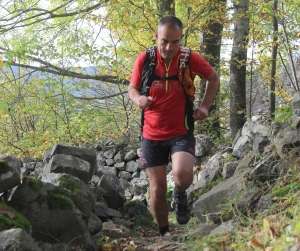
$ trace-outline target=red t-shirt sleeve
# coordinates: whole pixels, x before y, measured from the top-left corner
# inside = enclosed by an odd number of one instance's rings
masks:
[[[198,75],[202,76],[205,80],[212,72],[212,67],[201,55],[192,52],[190,56],[190,68],[193,76]]]
[[[140,87],[141,85],[142,79],[142,75],[143,67],[145,62],[146,56],[146,52],[142,52],[144,53],[139,54],[135,62],[132,73],[131,79],[130,81],[132,85],[136,87]]]

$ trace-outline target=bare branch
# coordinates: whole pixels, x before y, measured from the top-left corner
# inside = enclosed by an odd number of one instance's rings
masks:
[[[41,67],[24,64],[15,63],[11,63],[11,65],[24,68],[31,69],[58,75],[71,77],[73,78],[84,79],[89,80],[87,79],[97,80],[110,83],[127,85],[129,84],[129,80],[125,79],[119,79],[118,77],[109,75],[92,75],[80,73],[56,67],[54,68],[56,69],[51,69],[46,66],[41,66]]]
[[[107,99],[121,95],[129,93],[127,91],[123,91],[123,92],[116,93],[111,95],[100,97],[92,97],[80,96],[82,97],[75,96],[73,95],[74,98],[82,100],[103,100]]]
[[[71,1],[65,4],[60,6],[53,10],[48,11],[48,10],[41,9],[35,8],[24,10],[19,14],[9,19],[1,19],[0,21],[5,22],[12,20],[18,17],[23,15],[25,13],[31,11],[36,11],[38,10],[43,12],[30,17],[21,19],[15,22],[12,22],[5,24],[0,25],[0,31],[3,33],[9,30],[30,26],[36,23],[44,21],[51,19],[58,18],[74,16],[85,13],[88,13],[101,7],[105,2],[106,4],[106,0],[102,3],[98,3],[85,9],[80,10],[76,10],[72,12],[68,13],[67,12],[60,14],[55,14],[54,12],[59,9],[63,7],[67,4],[73,2],[73,0],[71,0]],[[43,17],[38,19],[31,22],[25,24],[24,22],[27,21],[34,19],[39,17]],[[43,16],[48,15],[45,17]]]

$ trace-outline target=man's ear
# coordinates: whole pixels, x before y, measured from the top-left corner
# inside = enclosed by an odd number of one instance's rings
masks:
[[[155,32],[154,37],[157,41],[158,39],[158,32]]]

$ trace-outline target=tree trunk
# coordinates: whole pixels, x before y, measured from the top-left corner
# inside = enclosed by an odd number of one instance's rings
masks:
[[[274,0],[273,3],[273,13],[274,11],[273,20],[273,31],[274,35],[273,36],[272,55],[271,74],[270,91],[269,98],[270,96],[269,117],[271,119],[275,117],[274,113],[275,109],[275,99],[276,97],[274,92],[275,90],[275,83],[276,67],[276,63],[278,47],[278,43],[277,42],[278,38],[277,34],[278,30],[278,21],[276,16],[278,4],[278,0]]]
[[[201,55],[205,57],[208,62],[219,72],[220,66],[221,42],[223,27],[223,23],[219,18],[217,22],[211,19],[203,26],[203,30],[202,39],[200,46]],[[219,138],[221,134],[220,133],[220,121],[219,123],[220,114],[219,116],[218,94],[210,108],[209,114],[210,114],[208,119],[199,123],[196,129],[199,132],[204,133],[213,137],[214,138]],[[220,9],[225,13],[226,5],[226,0],[220,0],[211,2],[211,11],[215,11],[217,16],[226,16],[222,13],[217,13]],[[206,80],[200,80],[200,93],[199,102],[200,104],[205,91],[206,84]]]
[[[234,34],[232,51],[231,55],[230,74],[230,128],[232,137],[235,136],[239,129],[241,129],[246,121],[246,72],[247,50],[246,46],[248,42],[249,26],[249,19],[246,12],[248,11],[249,0],[241,0],[237,1],[234,1],[234,12],[237,17],[234,27]]]
[[[159,17],[161,18],[168,15],[172,15],[175,16],[175,0],[156,0],[156,5],[159,12]]]

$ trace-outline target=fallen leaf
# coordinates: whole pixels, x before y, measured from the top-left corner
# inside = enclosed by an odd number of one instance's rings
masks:
[[[263,219],[263,225],[265,236],[265,238],[267,238],[270,231],[270,224],[268,220],[267,219]]]
[[[111,237],[105,236],[104,237],[105,242],[109,242],[108,241],[110,238]]]
[[[244,245],[241,244],[235,243],[231,245],[231,248],[235,249],[234,248],[242,247]]]
[[[278,237],[281,237],[281,233],[280,232],[276,232],[274,228],[271,226],[271,228],[270,228],[272,232],[272,234]]]
[[[264,251],[273,251],[274,249],[274,247],[268,247],[270,246],[266,247],[265,246]]]
[[[227,242],[231,240],[230,236],[228,235],[224,235],[223,238],[222,238],[224,242]]]
[[[197,243],[202,242],[202,238],[199,238],[194,241]]]
[[[101,246],[101,250],[106,251],[110,251],[116,249],[116,246],[115,246],[108,244],[104,244]]]
[[[2,206],[0,209],[0,213],[4,214],[5,215],[11,219],[15,218],[15,214],[9,211],[8,210],[5,206]]]
[[[249,247],[253,246],[258,247],[262,247],[262,244],[257,241],[253,239],[251,239],[247,244],[247,246],[251,246]]]
[[[7,211],[7,216],[11,219],[15,218],[15,214],[9,211]]]

